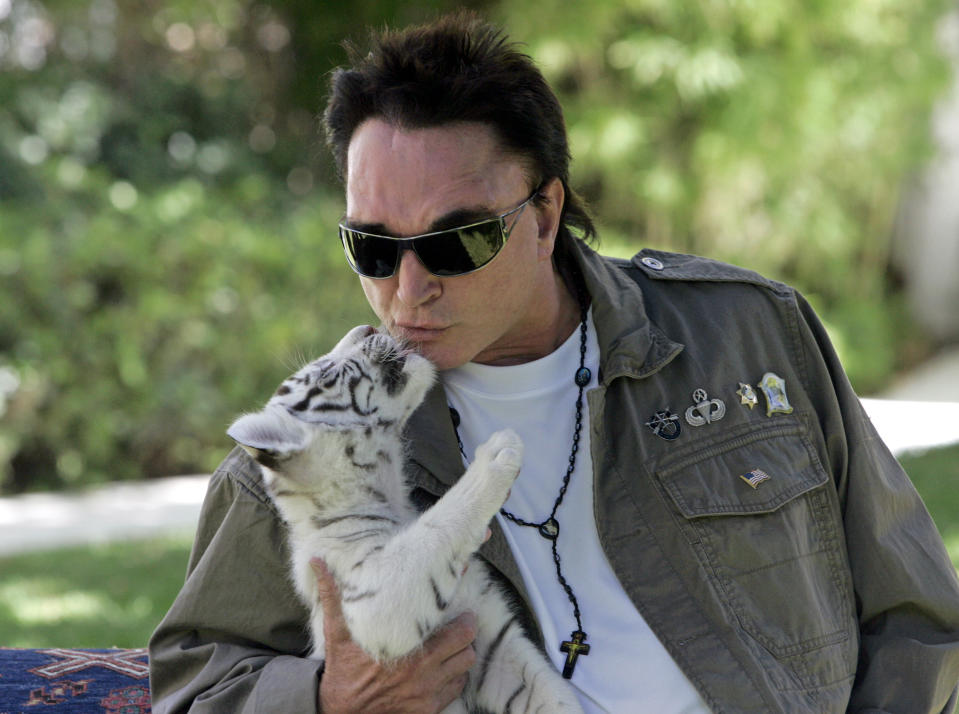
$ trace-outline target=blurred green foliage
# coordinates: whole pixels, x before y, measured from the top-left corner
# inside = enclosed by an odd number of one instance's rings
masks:
[[[0,303],[0,324],[4,339],[14,338],[3,355],[18,384],[6,404],[2,431],[15,489],[211,470],[229,445],[223,434],[232,414],[253,407],[308,356],[322,353],[348,326],[371,319],[358,283],[342,265],[341,248],[328,234],[340,214],[336,201],[320,198],[291,207],[286,215],[276,215],[265,205],[263,218],[254,209],[265,200],[244,199],[242,193],[259,190],[245,183],[225,192],[185,177],[143,196],[123,182],[133,204],[123,211],[103,206],[85,212],[64,195],[52,196],[60,208],[52,213],[15,209],[4,211],[5,226],[20,238],[19,268],[5,279],[5,287],[15,299]],[[117,184],[103,185],[100,194],[109,197],[119,191]]]
[[[211,470],[231,446],[223,430],[240,410],[255,408],[291,370],[328,348],[352,325],[373,319],[355,277],[347,268],[334,230],[343,204],[315,123],[326,72],[345,56],[336,43],[368,23],[420,21],[452,4],[426,1],[401,10],[398,3],[356,2],[347,9],[293,0],[273,5],[245,0],[164,1],[119,4],[109,0],[0,0],[0,493]]]
[[[343,205],[316,123],[328,70],[344,60],[337,43],[346,35],[362,40],[367,25],[415,23],[453,6],[471,6],[504,23],[542,65],[567,109],[574,159],[573,178],[599,217],[606,250],[623,253],[647,245],[707,254],[758,269],[806,290],[830,326],[857,387],[872,390],[903,360],[910,337],[886,272],[887,243],[901,180],[928,155],[928,113],[949,75],[932,36],[949,0],[857,0],[805,3],[769,0],[595,0],[588,5],[549,1],[356,0],[347,6],[298,0],[153,0],[138,4],[107,0],[0,0],[0,492],[211,470],[230,446],[222,431],[237,412],[255,407],[302,360],[325,350],[350,326],[373,318],[343,259],[333,229]]]
[[[513,0],[505,5],[509,27],[525,40],[561,96],[571,135],[574,186],[579,186],[602,224],[601,234],[617,252],[631,254],[644,245],[716,257],[754,269],[803,289],[825,319],[853,382],[864,393],[880,388],[891,372],[911,357],[917,340],[887,270],[892,227],[902,182],[930,153],[929,110],[951,75],[936,40],[937,22],[956,4],[950,0],[915,2],[908,0],[593,0],[587,7],[558,0]]]

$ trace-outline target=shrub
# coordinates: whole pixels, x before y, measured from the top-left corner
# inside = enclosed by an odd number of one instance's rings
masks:
[[[949,80],[949,68],[935,33],[953,1],[859,0],[799,3],[782,0],[594,0],[586,13],[580,5],[554,0],[517,0],[501,6],[507,23],[545,68],[566,109],[572,144],[573,184],[580,187],[599,218],[608,244],[625,253],[647,246],[701,254],[744,265],[799,287],[814,300],[842,348],[846,365],[857,388],[865,392],[879,388],[906,356],[904,347],[917,336],[899,306],[898,288],[887,267],[891,236],[902,182],[930,153],[929,111]]]
[[[90,195],[51,194],[48,210],[3,210],[5,234],[16,236],[21,245],[14,265],[7,265],[0,304],[0,369],[9,393],[0,408],[0,463],[6,470],[7,487],[16,490],[210,470],[231,446],[222,432],[239,410],[254,408],[301,360],[324,351],[351,325],[373,319],[354,276],[347,266],[334,230],[341,209],[336,199],[319,197],[290,205],[285,216],[240,209],[242,198],[187,178],[151,193],[139,193],[129,185],[123,211]],[[103,185],[104,197],[123,190]]]
[[[324,71],[343,57],[332,42],[388,19],[404,25],[454,5],[446,0],[401,4],[358,1],[346,12],[334,4],[244,0],[67,3],[57,0],[0,0],[0,490],[21,490],[212,469],[230,445],[222,431],[239,410],[254,408],[303,359],[326,350],[349,326],[373,319],[355,279],[344,263],[334,228],[342,207],[313,121]],[[596,0],[588,6],[552,0],[475,1],[466,5],[493,7],[516,39],[525,40],[559,93],[567,112],[573,151],[573,182],[593,205],[607,249],[622,253],[649,246],[701,253],[750,266],[807,291],[831,328],[855,384],[862,391],[874,390],[900,363],[911,336],[887,271],[888,238],[901,179],[927,155],[929,108],[949,77],[932,35],[950,0],[855,0],[798,4],[779,0]]]

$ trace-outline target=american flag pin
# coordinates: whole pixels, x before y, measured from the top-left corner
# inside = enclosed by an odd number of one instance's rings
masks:
[[[763,482],[772,478],[766,473],[759,469],[753,469],[753,470],[745,474],[740,475],[740,478],[748,484],[754,489],[755,489]]]

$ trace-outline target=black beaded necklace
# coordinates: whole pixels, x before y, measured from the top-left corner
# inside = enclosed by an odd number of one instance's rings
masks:
[[[557,544],[561,526],[556,515],[566,493],[575,465],[582,427],[582,409],[584,388],[588,385],[592,377],[591,370],[585,366],[585,360],[587,341],[587,304],[580,293],[579,300],[581,313],[580,328],[580,364],[574,375],[574,381],[578,388],[578,392],[575,407],[575,427],[567,469],[560,489],[549,516],[541,522],[526,521],[509,512],[504,508],[499,511],[507,519],[520,526],[537,528],[540,535],[550,542],[558,579],[573,607],[573,612],[576,622],[576,629],[571,634],[570,640],[561,642],[560,651],[566,653],[567,657],[563,671],[563,678],[571,679],[579,655],[589,655],[590,645],[586,644],[587,635],[583,628],[579,605],[572,588],[563,575],[560,557]],[[450,405],[451,417],[461,453],[466,458],[464,447],[458,429],[461,420],[458,412]]]

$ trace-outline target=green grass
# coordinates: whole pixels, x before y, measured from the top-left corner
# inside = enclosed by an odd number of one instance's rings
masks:
[[[183,536],[36,553],[0,559],[0,644],[16,647],[142,647],[174,599],[182,583],[190,548],[190,536]],[[904,458],[902,462],[924,499],[943,536],[954,564],[959,568],[959,449],[958,445]]]
[[[182,536],[31,553],[0,559],[0,644],[10,647],[144,647],[153,630],[173,601],[183,582],[192,536]]]
[[[920,493],[942,536],[954,565],[959,569],[959,444],[948,447],[929,451],[923,454],[903,457],[901,463]]]

